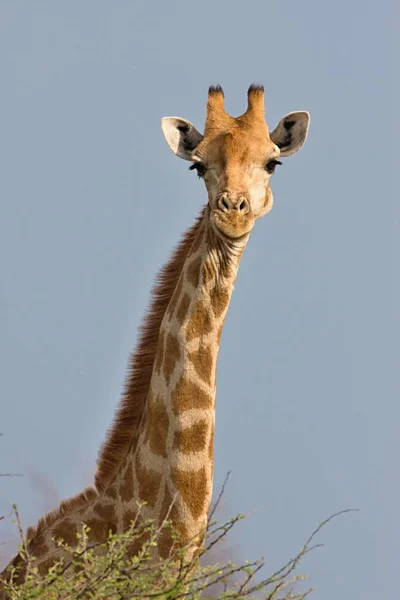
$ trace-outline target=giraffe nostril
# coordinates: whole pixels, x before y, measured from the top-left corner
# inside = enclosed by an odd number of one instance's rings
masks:
[[[225,194],[220,196],[217,202],[217,206],[221,211],[226,213],[230,210],[232,209],[231,204],[227,196]]]
[[[228,213],[232,211],[238,212],[242,214],[246,214],[249,209],[249,204],[247,199],[244,195],[233,199],[226,194],[222,194],[219,198],[217,202],[217,208],[223,212]]]
[[[248,198],[242,197],[239,202],[238,207],[239,212],[244,213],[242,214],[247,214],[247,213],[249,209],[249,204],[247,199]]]

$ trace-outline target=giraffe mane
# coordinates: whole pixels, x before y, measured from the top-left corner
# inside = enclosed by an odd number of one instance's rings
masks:
[[[182,271],[186,259],[203,219],[206,210],[204,207],[192,227],[187,230],[173,252],[169,260],[159,272],[151,294],[150,306],[139,330],[139,338],[135,351],[132,353],[124,392],[105,441],[101,447],[99,452],[95,477],[95,487],[101,493],[111,482],[130,448],[137,443],[139,424],[144,411],[146,398],[148,394],[157,348],[161,323]]]
[[[80,493],[61,502],[58,508],[48,513],[40,519],[35,527],[29,527],[26,534],[27,540],[31,541],[44,529],[54,524],[58,519],[76,512],[94,502],[115,477],[121,464],[132,445],[137,444],[139,424],[144,411],[146,398],[148,393],[157,347],[160,326],[164,315],[177,284],[186,259],[203,219],[206,210],[204,207],[192,227],[186,231],[166,264],[159,271],[152,291],[149,309],[139,329],[139,339],[135,350],[131,356],[124,392],[105,440],[100,449],[97,462],[97,468],[94,480],[94,486],[88,487]]]
[[[61,502],[59,506],[42,517],[39,520],[36,527],[28,527],[26,534],[27,541],[30,541],[44,529],[50,526],[60,518],[75,512],[87,506],[97,498],[99,494],[93,486],[85,488],[83,491]]]

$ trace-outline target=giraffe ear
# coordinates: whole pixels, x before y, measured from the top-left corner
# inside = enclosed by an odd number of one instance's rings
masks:
[[[308,112],[304,111],[299,111],[290,113],[281,119],[278,125],[270,135],[270,139],[281,149],[281,156],[285,157],[295,153],[302,147],[306,140],[310,121],[310,116]]]
[[[203,135],[197,130],[191,122],[181,118],[175,117],[164,117],[161,121],[161,127],[168,145],[170,148],[177,156],[186,160],[192,160],[191,156],[193,151],[201,141],[203,139]]]

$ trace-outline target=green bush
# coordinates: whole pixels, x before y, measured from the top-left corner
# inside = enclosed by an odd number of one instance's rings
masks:
[[[76,600],[80,599],[103,600],[119,600],[153,598],[162,600],[218,598],[222,600],[261,597],[271,600],[302,600],[313,590],[296,591],[298,582],[307,578],[296,573],[299,562],[308,552],[317,547],[313,542],[316,535],[327,522],[346,511],[342,511],[320,523],[298,554],[277,571],[267,577],[263,577],[264,561],[246,562],[238,566],[229,561],[221,564],[207,564],[211,549],[217,547],[230,531],[245,516],[239,515],[223,524],[210,522],[205,537],[203,550],[190,560],[185,559],[187,548],[176,548],[167,559],[157,559],[154,552],[161,529],[157,529],[152,521],[141,524],[140,531],[134,522],[129,531],[118,535],[110,535],[108,540],[101,544],[89,544],[88,527],[83,527],[76,548],[67,547],[61,540],[57,542],[66,552],[67,559],[55,564],[45,577],[40,577],[29,553],[24,538],[20,549],[27,567],[26,583],[18,586],[10,582],[3,584],[10,600]],[[128,548],[139,537],[146,540],[139,554],[130,558]],[[16,512],[19,528],[22,536],[22,529]],[[169,527],[170,523],[166,521],[162,527]]]

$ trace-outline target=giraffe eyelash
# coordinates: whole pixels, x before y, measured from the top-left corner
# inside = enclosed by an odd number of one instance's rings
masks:
[[[264,167],[267,172],[271,174],[274,172],[277,165],[282,165],[282,162],[278,160],[274,159],[272,160],[270,160]]]
[[[205,174],[206,170],[206,168],[203,164],[199,162],[194,162],[189,168],[189,170],[196,170],[199,177],[201,177]]]

